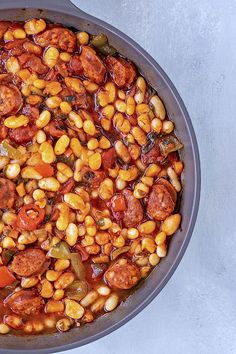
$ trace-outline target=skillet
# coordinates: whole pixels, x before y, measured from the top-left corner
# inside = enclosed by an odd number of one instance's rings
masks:
[[[110,25],[84,12],[76,7],[68,0],[14,0],[8,1],[2,0],[0,4],[0,20],[24,21],[29,18],[38,17],[47,19],[53,22],[61,23],[68,27],[72,26],[81,30],[96,34],[103,33],[108,36],[110,44],[114,46],[120,53],[134,62],[153,88],[154,87],[165,104],[168,114],[175,124],[176,128],[176,134],[185,145],[181,156],[185,165],[183,185],[184,189],[180,212],[183,217],[181,228],[174,236],[169,247],[168,254],[152,272],[143,284],[122,304],[113,312],[98,318],[94,323],[85,325],[81,329],[76,328],[66,333],[44,334],[35,336],[15,336],[11,335],[1,336],[0,343],[0,353],[25,353],[29,352],[40,353],[49,353],[67,350],[81,346],[91,342],[108,334],[127,322],[135,316],[153,300],[166,284],[174,272],[183,256],[192,234],[198,212],[200,193],[200,163],[197,143],[194,131],[188,114],[183,102],[174,86],[166,74],[149,54],[130,38]]]

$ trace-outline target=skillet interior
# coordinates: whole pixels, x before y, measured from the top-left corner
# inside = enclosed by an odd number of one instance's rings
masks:
[[[15,351],[19,353],[24,353],[29,350],[35,353],[46,353],[64,350],[83,345],[99,338],[114,330],[132,318],[146,306],[161,290],[172,275],[183,255],[189,241],[196,219],[199,201],[200,187],[200,166],[196,140],[188,114],[180,97],[172,84],[164,72],[146,52],[129,38],[109,25],[82,12],[67,2],[67,6],[63,5],[64,2],[48,1],[41,0],[35,5],[36,1],[23,1],[24,6],[39,6],[48,10],[41,10],[29,8],[25,9],[20,8],[19,1],[11,1],[10,5],[4,5],[1,1],[0,8],[8,8],[0,11],[0,19],[9,20],[24,20],[34,17],[46,18],[54,22],[62,23],[67,26],[71,26],[93,33],[103,33],[107,34],[110,42],[120,53],[134,61],[147,80],[157,91],[164,102],[170,117],[176,124],[176,133],[185,146],[181,156],[185,164],[184,177],[184,190],[181,207],[181,213],[183,217],[182,228],[175,235],[170,245],[167,257],[163,259],[157,268],[153,270],[146,281],[134,293],[129,299],[110,314],[101,317],[90,325],[89,324],[79,329],[74,329],[69,332],[60,334],[17,337],[12,335],[2,336],[0,342],[0,353],[11,353]]]

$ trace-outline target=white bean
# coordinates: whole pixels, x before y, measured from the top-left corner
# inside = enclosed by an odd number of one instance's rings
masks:
[[[91,311],[95,313],[98,312],[102,310],[104,306],[106,301],[104,297],[101,297],[97,299],[91,306]]]
[[[112,293],[106,301],[105,304],[105,310],[109,312],[114,310],[118,305],[119,301],[119,296],[117,294],[113,293],[113,295]]]
[[[168,167],[167,170],[167,175],[169,176],[170,180],[171,183],[177,192],[181,192],[180,191],[182,187],[181,188],[181,183],[179,182],[178,177],[176,173],[172,167]]]
[[[109,295],[111,291],[110,288],[104,285],[101,285],[98,289],[97,287],[97,291],[100,295],[104,296],[108,296]]]
[[[80,303],[83,307],[87,307],[93,303],[98,297],[98,293],[94,290],[91,290],[80,302]]]
[[[166,115],[166,111],[163,103],[161,99],[156,95],[155,95],[150,99],[150,103],[153,107],[154,111],[156,117],[162,120],[164,120]]]

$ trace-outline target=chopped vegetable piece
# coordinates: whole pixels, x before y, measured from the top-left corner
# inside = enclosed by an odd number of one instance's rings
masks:
[[[37,164],[34,168],[40,173],[42,177],[49,177],[53,176],[54,172],[54,170],[52,166],[50,164],[46,163],[41,163]]]
[[[12,159],[16,159],[18,160],[22,159],[23,156],[22,155],[19,151],[12,146],[5,140],[0,144],[0,156],[6,156]]]
[[[91,39],[91,44],[99,50],[102,54],[107,55],[113,55],[117,52],[115,48],[110,45],[109,45],[107,36],[105,34],[102,34],[94,36],[92,40]]]
[[[0,269],[0,288],[4,288],[4,287],[9,285],[13,283],[16,279],[12,273],[10,271],[7,266],[1,266]]]
[[[74,300],[79,301],[87,295],[88,291],[88,283],[84,280],[75,280],[73,283],[66,288],[66,293],[65,293],[67,297]]]
[[[147,139],[147,143],[146,145],[142,147],[142,152],[143,154],[147,154],[154,146],[158,136],[157,135],[155,132],[151,132],[153,133],[148,134]]]
[[[92,38],[91,43],[91,44],[97,48],[101,47],[106,44],[107,44],[108,40],[107,36],[104,34],[98,34],[100,35],[96,35]]]
[[[16,223],[18,228],[29,231],[34,231],[43,220],[45,215],[45,211],[36,205],[32,204],[27,204],[22,207],[19,212],[17,218]]]
[[[91,264],[89,270],[88,268],[88,272],[86,274],[86,278],[87,278],[89,282],[96,283],[100,281],[102,279],[103,275],[107,269],[107,265],[102,263],[103,264]]]
[[[6,250],[3,250],[1,257],[2,255],[2,261],[4,265],[6,265],[10,262],[13,257],[15,253],[15,251],[10,249]]]
[[[34,234],[38,237],[36,238],[43,238],[45,239],[47,235],[47,231],[44,229],[39,229],[37,230],[36,230],[32,233]]]
[[[99,227],[105,226],[105,218],[100,218],[97,222],[98,226],[101,226]]]
[[[105,170],[109,170],[107,169],[112,168],[114,167],[117,156],[116,152],[114,147],[108,150],[104,151],[102,155],[102,165],[104,169]]]
[[[73,102],[75,100],[75,96],[69,95],[71,96],[66,96],[65,99],[66,102]]]
[[[75,246],[76,251],[77,250],[78,250],[81,256],[82,260],[82,262],[86,261],[89,257],[89,255],[83,247],[78,244]]]
[[[71,253],[70,257],[72,269],[73,269],[78,279],[81,280],[85,279],[85,268],[82,262],[82,261],[81,257],[79,253]]]
[[[130,247],[131,246],[126,246],[119,248],[113,251],[111,255],[111,259],[114,260],[120,255],[129,251]]]
[[[69,247],[67,243],[62,241],[63,242],[60,242],[55,245],[48,251],[47,256],[58,259],[70,259],[71,254],[70,251]]]
[[[108,56],[109,55],[113,55],[117,52],[115,48],[108,44],[106,44],[104,45],[100,47],[99,46],[99,51],[103,54]]]
[[[168,135],[164,137],[162,137],[159,141],[159,145],[162,155],[166,157],[169,153],[179,150],[182,148],[183,148],[183,144],[173,135]]]
[[[57,162],[61,162],[66,164],[70,167],[72,168],[74,166],[74,162],[73,159],[64,155],[60,155],[62,156],[57,156]]]
[[[126,210],[127,209],[125,200],[124,196],[120,194],[121,195],[115,195],[112,199],[111,201],[112,209],[114,212],[121,212]]]

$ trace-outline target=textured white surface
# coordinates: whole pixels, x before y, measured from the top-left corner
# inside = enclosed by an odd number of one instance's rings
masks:
[[[186,105],[192,119],[200,147],[202,170],[202,190],[200,211],[193,236],[184,258],[171,280],[156,299],[141,313],[133,320],[115,332],[100,340],[79,349],[72,350],[66,353],[95,354],[115,354],[120,353],[139,354],[143,353],[180,354],[200,354],[236,353],[236,309],[235,305],[236,287],[236,278],[235,274],[236,264],[235,249],[236,219],[235,215],[236,191],[234,181],[236,161],[236,141],[235,137],[236,119],[236,99],[235,95],[236,81],[236,2],[232,0],[152,0],[73,0],[84,10],[112,24],[126,33],[144,47],[158,62],[168,74],[176,86]]]

